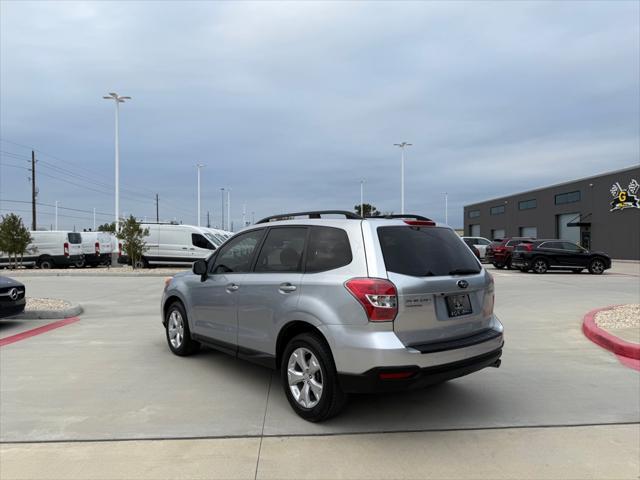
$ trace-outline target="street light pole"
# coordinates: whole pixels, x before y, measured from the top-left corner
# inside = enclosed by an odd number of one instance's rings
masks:
[[[365,181],[363,178],[360,183],[360,203],[361,209],[360,213],[363,218],[365,217],[364,206],[364,185]]]
[[[230,210],[231,198],[230,199],[231,188],[227,188],[227,220],[229,227],[228,231],[232,231],[232,226]]]
[[[449,225],[448,224],[448,194],[449,193],[445,192],[445,224]]]
[[[115,101],[115,175],[115,218],[116,232],[119,232],[119,104],[131,99],[129,96],[121,96],[114,92],[110,92],[107,96],[103,96],[104,99]]]
[[[226,231],[225,226],[225,201],[224,188],[221,188],[221,200],[222,198],[221,207],[222,222],[221,229]]]
[[[58,202],[56,199],[55,204],[55,231],[58,231]]]
[[[405,151],[406,146],[412,146],[412,144],[405,142],[393,145],[401,148],[401,214],[405,214],[404,186],[404,173]]]
[[[200,169],[206,165],[200,163],[196,165],[197,169],[197,226],[201,226],[201,176]]]

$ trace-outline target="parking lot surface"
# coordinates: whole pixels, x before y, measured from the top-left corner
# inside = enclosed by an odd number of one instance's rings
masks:
[[[175,438],[344,433],[579,425],[640,422],[640,380],[638,373],[621,365],[615,356],[591,343],[580,330],[582,315],[594,307],[640,301],[638,264],[625,264],[602,276],[551,273],[544,275],[525,274],[515,271],[496,271],[496,313],[505,325],[506,343],[501,369],[485,369],[479,373],[424,390],[400,394],[354,396],[344,414],[321,425],[304,422],[289,409],[277,375],[268,370],[208,349],[190,358],[179,358],[168,352],[158,310],[163,279],[155,277],[120,278],[23,276],[30,295],[64,298],[82,304],[85,310],[79,322],[0,348],[2,410],[0,417],[0,439],[4,442],[67,440]],[[2,322],[0,338],[40,324],[26,322]]]

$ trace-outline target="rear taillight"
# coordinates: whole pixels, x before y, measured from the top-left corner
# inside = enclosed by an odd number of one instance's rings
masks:
[[[66,241],[64,244],[64,256],[67,257],[69,256],[69,245]]]
[[[376,278],[355,278],[345,282],[345,286],[350,293],[358,300],[365,310],[367,316],[370,321],[393,321],[397,314],[397,291],[395,285],[388,280]]]
[[[96,242],[95,245],[95,252],[98,256],[100,253],[100,246],[99,242]]]
[[[493,250],[496,252],[502,252],[506,251],[506,248],[502,246],[497,246],[496,248],[495,246]]]

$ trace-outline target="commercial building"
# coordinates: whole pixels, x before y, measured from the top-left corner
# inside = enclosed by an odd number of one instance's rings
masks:
[[[640,165],[599,175],[472,204],[464,207],[464,229],[466,235],[485,237],[491,239],[515,236],[529,236],[539,238],[560,238],[578,243],[588,249],[603,251],[617,259],[640,260]]]

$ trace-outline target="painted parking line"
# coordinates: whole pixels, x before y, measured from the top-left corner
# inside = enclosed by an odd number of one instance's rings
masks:
[[[70,317],[64,319],[58,320],[48,324],[29,330],[7,337],[0,339],[0,347],[8,345],[34,336],[39,335],[75,322],[79,321],[81,317]]]

